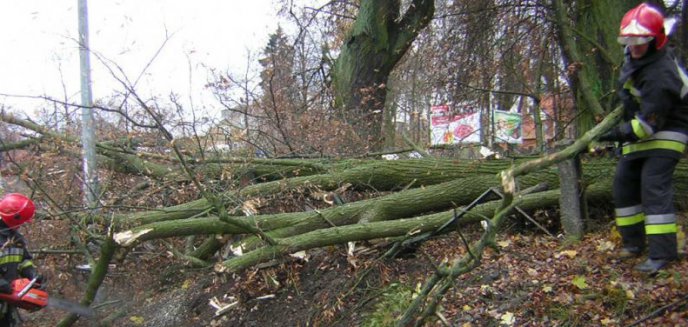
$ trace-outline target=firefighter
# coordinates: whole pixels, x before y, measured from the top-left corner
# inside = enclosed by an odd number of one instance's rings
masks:
[[[637,271],[653,274],[678,257],[677,240],[677,223],[673,199],[672,174],[685,149],[688,138],[688,78],[684,70],[667,46],[667,33],[664,26],[664,16],[659,10],[643,2],[626,13],[621,22],[618,42],[625,46],[625,60],[619,77],[620,87],[619,95],[624,107],[623,122],[600,137],[599,141],[619,142],[621,146],[621,156],[617,165],[613,186],[616,225],[622,237],[623,246],[618,256],[623,259],[641,256],[648,244],[648,259],[634,267]]]
[[[31,255],[27,249],[26,240],[18,231],[19,227],[24,224],[31,221],[35,212],[35,204],[27,197],[18,193],[11,193],[4,196],[0,201],[0,292],[7,293],[12,293],[10,283],[14,280],[22,277],[32,279],[37,277],[39,282],[43,282],[42,277],[38,275],[36,269],[33,264]],[[16,307],[2,303],[0,310],[0,326],[15,326],[20,321]]]

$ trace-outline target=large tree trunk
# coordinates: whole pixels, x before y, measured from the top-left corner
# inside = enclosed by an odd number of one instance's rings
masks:
[[[433,197],[433,191],[440,195],[447,193],[451,200],[459,205],[471,200],[490,187],[499,186],[496,174],[523,160],[518,161],[504,160],[464,160],[460,161],[436,160],[374,161],[347,169],[334,169],[332,173],[290,178],[247,186],[236,192],[227,192],[222,198],[247,200],[256,197],[265,197],[296,190],[309,193],[335,190],[346,183],[359,190],[396,191],[403,189],[419,189]],[[146,224],[154,222],[189,218],[210,210],[211,206],[204,198],[181,205],[130,214],[115,215],[115,219],[126,224]],[[607,159],[598,159],[586,163],[584,173],[587,180],[593,181],[599,178],[613,174],[614,161]],[[522,185],[530,186],[541,181],[550,181],[553,187],[558,185],[557,170],[542,170],[544,171],[523,178]],[[428,191],[428,187],[442,183],[437,192],[433,187]],[[418,205],[428,205],[426,202]],[[407,201],[414,202],[413,198]]]
[[[281,238],[306,232],[320,228],[398,219],[464,205],[469,203],[488,189],[499,186],[499,178],[493,174],[456,179],[440,184],[397,192],[378,198],[354,202],[344,205],[322,210],[246,217],[249,223],[267,232],[269,236]],[[225,226],[217,225],[217,218],[207,219],[188,219],[147,224],[134,228],[126,235],[121,235],[120,238],[127,236],[127,242],[132,241],[128,238],[135,236],[141,240],[163,237],[199,234],[242,234],[247,232],[230,225]],[[520,181],[521,187],[528,187],[544,181],[555,188],[558,183],[558,176],[555,169],[531,175]],[[252,241],[243,241],[251,248]]]
[[[387,80],[392,70],[405,53],[421,29],[428,24],[434,13],[434,0],[413,0],[408,9],[401,15],[401,1],[397,0],[384,1],[370,0],[363,0],[350,34],[341,48],[341,52],[335,63],[333,75],[335,98],[335,104],[338,108],[341,118],[348,122],[357,133],[369,150],[377,150],[384,143],[381,138],[383,113],[387,90]]]
[[[436,179],[420,180],[417,184],[425,186],[398,192],[381,197],[316,211],[253,216],[244,218],[274,237],[284,237],[323,227],[347,225],[361,221],[368,222],[404,218],[434,210],[438,210],[465,205],[489,188],[499,186],[499,179],[493,171],[499,167],[508,168],[511,163],[507,161],[489,161],[482,165],[477,162],[456,164],[453,170],[449,161],[433,163],[421,160],[405,161],[379,162],[375,164],[353,169],[356,173],[348,174],[342,173],[336,176],[316,175],[313,179],[306,177],[298,177],[285,180],[253,185],[245,188],[239,194],[255,196],[319,185],[324,189],[331,189],[355,176],[361,181],[368,181],[367,187],[386,187],[404,185],[398,181],[409,177],[411,171],[417,172],[410,178],[421,178],[425,176],[440,176],[450,181],[438,184]],[[146,240],[165,237],[207,234],[242,234],[246,232],[232,225],[222,223],[213,215],[209,213],[207,218],[188,219],[210,210],[210,205],[202,199],[178,206],[128,215],[124,214],[116,217],[120,222],[143,224],[132,229],[130,236],[137,235],[142,240]],[[603,180],[609,180],[614,173],[615,159],[598,158],[593,160],[587,159],[583,166],[583,186]],[[558,169],[552,168],[519,177],[519,187],[523,188],[547,181],[552,189],[558,187]],[[688,196],[688,164],[680,162],[675,173],[676,204],[685,207]],[[378,174],[384,177],[377,183],[373,177]],[[599,201],[593,196],[589,196],[589,201]],[[414,167],[406,171],[399,167]],[[384,169],[385,164],[392,169]],[[394,179],[398,183],[389,183]]]
[[[402,237],[407,237],[423,233],[437,233],[455,230],[457,226],[473,222],[480,221],[492,216],[499,207],[502,201],[492,201],[476,207],[469,211],[460,220],[454,220],[454,211],[448,211],[412,218],[363,224],[356,224],[339,227],[323,228],[282,239],[278,245],[264,247],[226,261],[215,267],[221,271],[236,271],[291,253],[312,248],[357,241],[385,238]],[[520,199],[519,207],[525,210],[531,210],[555,206],[559,198],[559,192],[555,190],[546,192],[527,195]],[[598,199],[609,198],[607,190],[611,185],[607,183],[600,183],[590,188],[591,195]]]
[[[562,49],[562,55],[568,72],[569,84],[574,91],[577,111],[576,120],[579,136],[595,125],[595,116],[602,115],[605,111],[602,107],[611,108],[613,97],[605,96],[614,92],[617,72],[609,67],[614,67],[622,61],[622,53],[616,45],[616,32],[625,8],[628,2],[620,0],[592,0],[580,1],[570,4],[561,0],[552,0],[553,17]],[[569,6],[579,6],[579,10],[569,11]],[[572,18],[570,12],[574,12],[577,16]],[[601,99],[606,102],[601,104]]]
[[[441,183],[449,180],[476,175],[495,175],[510,166],[513,162],[505,160],[480,161],[474,160],[457,161],[445,160],[403,160],[401,161],[358,161],[352,164],[343,164],[339,166],[330,166],[329,173],[288,178],[246,186],[237,192],[227,192],[221,197],[231,199],[249,199],[253,197],[263,197],[296,190],[317,192],[334,190],[347,183],[360,190],[392,191],[407,188],[414,188]],[[180,219],[191,217],[210,209],[210,204],[204,199],[198,200],[175,206],[132,214],[116,215],[116,219],[126,223],[149,223],[157,221]],[[276,163],[274,167],[282,167]]]

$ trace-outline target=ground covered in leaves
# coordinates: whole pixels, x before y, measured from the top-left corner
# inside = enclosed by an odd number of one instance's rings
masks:
[[[391,326],[438,263],[466,255],[466,247],[456,232],[425,241],[418,249],[393,258],[382,257],[389,248],[388,243],[358,244],[352,249],[345,245],[314,250],[299,258],[291,257],[235,274],[215,273],[212,268],[192,269],[173,257],[163,242],[140,245],[122,262],[114,262],[94,305],[99,315],[95,319],[78,321],[77,326],[93,326],[100,322],[115,326]],[[622,262],[613,257],[619,241],[610,221],[596,225],[581,242],[566,244],[563,240],[529,228],[508,228],[498,235],[497,247],[486,251],[480,267],[458,278],[454,287],[443,300],[440,310],[427,325],[438,326],[688,326],[688,260],[684,259],[653,277],[635,273],[631,268],[643,258]],[[82,294],[88,274],[83,257],[68,251],[52,251],[69,247],[68,226],[60,222],[38,221],[25,229],[37,257],[37,262],[50,280],[49,289],[53,296],[78,300]],[[35,313],[23,313],[27,326],[53,326],[63,316],[60,312],[48,309]],[[478,230],[461,233],[469,240],[477,238]]]

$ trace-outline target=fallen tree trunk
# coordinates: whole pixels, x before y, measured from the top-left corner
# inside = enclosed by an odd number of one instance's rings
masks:
[[[405,218],[435,210],[442,210],[467,204],[487,189],[499,185],[498,177],[492,175],[479,175],[431,186],[398,192],[384,197],[349,203],[345,205],[316,211],[253,216],[242,218],[264,230],[272,237],[285,237],[310,231],[315,229],[346,225],[362,221],[379,221],[398,218]],[[224,226],[214,218],[204,200],[199,200],[179,206],[138,213],[133,216],[122,215],[123,218],[132,217],[143,224],[130,230],[129,235],[138,237],[138,241],[177,236],[217,234],[240,234],[244,232],[230,225]],[[597,159],[584,164],[584,184],[589,185],[602,179],[609,179],[613,174],[615,160]],[[526,187],[547,181],[552,189],[558,186],[557,169],[550,169],[520,177],[520,187]],[[675,176],[676,204],[682,207],[688,195],[688,165],[682,162],[677,168]],[[270,184],[269,188],[278,187],[279,181],[253,185],[246,188],[248,194],[260,194],[260,190],[265,191],[263,184]],[[249,239],[243,241],[248,248],[253,248],[258,241]],[[299,183],[287,184],[293,187],[307,185],[305,176]],[[187,217],[209,216],[210,218],[187,219]],[[590,197],[591,202],[597,200]]]
[[[269,236],[279,238],[300,234],[321,228],[354,224],[360,222],[371,222],[405,218],[429,212],[458,207],[469,203],[489,188],[499,186],[499,178],[495,175],[480,175],[453,180],[440,184],[397,192],[382,197],[359,201],[340,206],[316,211],[252,216],[243,218],[249,223],[266,232]],[[215,234],[221,229],[224,234],[241,234],[246,232],[231,226],[221,227],[202,219],[184,219],[146,224],[132,229],[125,234],[120,232],[117,237],[123,243],[130,244],[137,239],[141,241],[154,238],[200,234]],[[558,176],[556,170],[545,170],[519,180],[521,187],[528,187],[545,182],[553,188],[558,187]],[[244,241],[244,247],[253,248],[258,240],[250,238]],[[203,228],[209,228],[206,233]]]
[[[220,197],[231,199],[246,199],[254,197],[263,197],[291,191],[307,192],[308,190],[331,191],[348,182],[354,187],[361,190],[389,191],[410,188],[420,188],[461,178],[486,176],[493,179],[499,172],[513,165],[512,160],[464,160],[460,161],[444,160],[404,160],[402,161],[375,161],[349,169],[325,174],[290,178],[277,181],[249,185],[236,192],[227,192]],[[160,221],[183,219],[205,214],[212,208],[204,198],[179,205],[142,212],[115,215],[116,220],[128,225],[147,224]],[[593,181],[601,177],[613,175],[614,160],[604,159],[596,159],[585,164],[584,173],[587,180]],[[459,190],[477,185],[478,190],[465,196],[472,199],[489,187],[499,185],[492,182],[485,183],[468,180],[457,185],[448,185]],[[542,172],[548,176],[545,180],[556,185],[557,170]],[[533,177],[525,177],[531,180],[525,185],[537,185],[540,174]],[[230,205],[238,207],[241,203],[231,203]],[[456,205],[464,204],[457,199]],[[234,214],[239,213],[234,209]]]
[[[226,192],[221,197],[240,201],[254,197],[264,197],[291,191],[301,192],[310,190],[331,191],[348,182],[356,188],[362,190],[390,191],[408,188],[415,188],[433,185],[455,179],[478,175],[494,175],[510,167],[515,162],[508,160],[464,160],[460,161],[442,160],[405,160],[403,161],[375,161],[352,168],[334,171],[330,173],[295,177],[249,185],[237,191]],[[116,215],[115,220],[128,224],[144,224],[160,221],[183,219],[205,214],[212,208],[204,198],[175,206],[134,213]],[[616,160],[609,158],[592,158],[583,162],[584,182],[589,183],[599,178],[613,176]],[[688,194],[688,179],[688,164],[681,162],[675,170],[677,194]],[[235,208],[233,212],[237,215],[241,202],[227,203]]]
[[[346,226],[319,229],[287,238],[280,239],[278,245],[264,247],[230,259],[216,266],[216,270],[234,272],[287,254],[319,247],[350,242],[393,237],[410,236],[421,233],[434,232],[453,219],[454,212],[452,210],[439,213],[412,218],[387,221],[354,224]],[[560,193],[558,189],[524,196],[519,202],[519,207],[525,210],[554,207],[558,204]],[[445,231],[450,231],[461,225],[479,221],[489,219],[501,205],[501,199],[480,205],[469,211],[458,221],[453,222],[446,227],[454,227]],[[590,196],[598,200],[609,199],[609,191],[610,183],[598,183],[588,189]]]
[[[469,160],[458,162],[446,160],[407,160],[405,161],[374,161],[349,169],[339,170],[326,174],[296,177],[246,186],[237,192],[227,192],[220,197],[234,199],[243,199],[260,196],[267,196],[289,191],[304,191],[310,189],[329,191],[336,189],[347,182],[358,189],[371,189],[379,191],[388,191],[412,187],[418,187],[436,184],[450,180],[478,174],[495,176],[500,171],[510,166],[511,161],[487,161],[483,163]],[[124,223],[145,224],[160,221],[182,219],[202,214],[212,207],[205,198],[171,207],[130,214],[116,215],[115,219]]]

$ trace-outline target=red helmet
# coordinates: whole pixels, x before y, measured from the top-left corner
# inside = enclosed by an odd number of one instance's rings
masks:
[[[621,22],[618,42],[625,45],[636,45],[648,43],[656,38],[656,48],[660,49],[666,44],[667,40],[664,28],[664,16],[659,10],[645,3],[641,4],[628,11],[624,16]]]
[[[23,224],[31,221],[35,212],[35,205],[29,198],[22,194],[16,193],[11,193],[4,196],[0,201],[0,217],[5,224],[10,228],[14,229]]]

